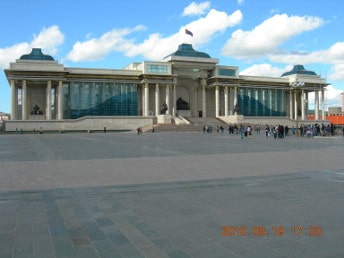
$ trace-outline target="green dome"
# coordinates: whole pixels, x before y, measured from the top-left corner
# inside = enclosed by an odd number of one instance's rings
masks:
[[[211,58],[208,54],[201,52],[195,51],[192,46],[191,44],[184,44],[186,43],[179,45],[178,50],[175,52],[165,57],[165,58],[169,56],[174,56],[191,57],[207,58]]]
[[[33,48],[31,53],[29,54],[22,55],[20,58],[22,60],[49,60],[54,61],[53,57],[49,56],[51,55],[46,55],[42,53],[41,48]]]
[[[293,69],[290,71],[286,72],[281,75],[283,76],[281,77],[295,74],[312,75],[318,75],[315,72],[311,71],[305,69],[303,65],[294,65]]]

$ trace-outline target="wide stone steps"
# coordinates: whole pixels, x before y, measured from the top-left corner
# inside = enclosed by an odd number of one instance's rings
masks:
[[[203,128],[203,127],[199,125],[189,124],[178,125],[168,124],[160,124],[158,125],[154,125],[155,132],[173,132],[171,131],[178,132],[197,132],[197,131],[201,132]],[[152,128],[147,128],[142,131],[151,132],[152,132]]]

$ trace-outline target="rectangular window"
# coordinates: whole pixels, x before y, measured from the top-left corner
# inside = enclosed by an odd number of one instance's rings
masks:
[[[156,65],[148,64],[147,67],[147,72],[150,73],[151,73],[168,74],[169,70],[168,72],[168,66],[166,65]]]
[[[225,69],[221,68],[219,69],[218,70],[218,75],[221,76],[235,77],[236,75],[236,70],[234,69]]]

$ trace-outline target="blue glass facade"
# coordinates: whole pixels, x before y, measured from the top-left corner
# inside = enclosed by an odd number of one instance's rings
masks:
[[[74,119],[85,116],[137,116],[137,84],[133,83],[100,82],[83,82],[72,82],[69,84],[63,85],[63,117],[66,119]]]
[[[279,89],[272,89],[250,88],[240,88],[238,91],[238,103],[239,109],[238,113],[245,116],[286,116],[286,94],[285,90]]]

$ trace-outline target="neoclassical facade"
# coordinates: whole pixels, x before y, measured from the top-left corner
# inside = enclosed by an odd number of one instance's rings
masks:
[[[154,62],[146,61],[139,63],[132,63],[123,69],[107,69],[69,68],[55,61],[53,57],[43,54],[40,49],[34,48],[30,54],[24,55],[11,64],[5,71],[11,90],[11,120],[55,120],[78,119],[86,116],[147,117],[156,117],[164,114],[173,116],[196,117],[224,117],[236,115],[247,117],[287,117],[291,119],[307,120],[308,111],[308,96],[310,92],[315,92],[315,119],[319,121],[319,110],[325,111],[325,101],[324,92],[328,83],[316,73],[307,70],[301,65],[297,65],[289,72],[283,74],[279,77],[267,77],[239,75],[239,67],[219,65],[219,59],[210,57],[208,54],[196,51],[190,44],[181,44],[177,51],[163,58],[161,62]]]

